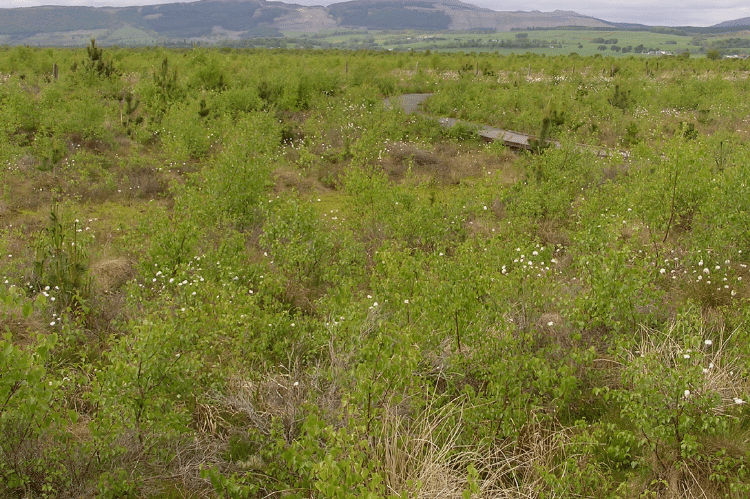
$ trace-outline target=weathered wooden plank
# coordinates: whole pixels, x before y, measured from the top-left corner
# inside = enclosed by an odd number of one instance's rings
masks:
[[[441,126],[448,128],[452,127],[459,123],[478,127],[477,134],[485,140],[489,142],[501,140],[505,146],[514,149],[533,150],[532,142],[538,138],[533,135],[502,129],[486,125],[479,125],[452,118],[442,117],[437,119]],[[420,109],[421,104],[430,97],[433,93],[422,93],[420,94],[403,94],[396,97],[398,105],[408,114],[415,113],[425,115]],[[602,158],[613,154],[605,148],[583,145],[579,145],[581,149],[589,150]],[[629,155],[628,151],[616,151],[626,159]],[[560,148],[561,144],[556,141],[548,141],[555,147]],[[386,108],[391,106],[391,99],[385,99]]]

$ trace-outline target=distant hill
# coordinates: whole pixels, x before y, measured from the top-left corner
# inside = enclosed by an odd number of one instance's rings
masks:
[[[612,23],[566,11],[546,12],[498,12],[455,0],[355,0],[331,5],[327,10],[340,26],[362,27],[372,29],[404,29],[455,30],[490,29],[498,31],[509,31],[513,29],[545,28],[563,26],[609,27]]]
[[[566,11],[544,12],[498,12],[455,0],[357,0],[322,6],[307,6],[262,0],[202,0],[195,2],[118,8],[108,7],[77,7],[53,6],[0,9],[0,43],[40,45],[85,45],[90,37],[95,36],[100,44],[140,45],[175,42],[215,42],[227,39],[239,40],[248,38],[281,36],[282,32],[302,32],[311,33],[339,27],[351,27],[371,29],[413,29],[434,31],[488,29],[499,31],[567,26],[612,27],[612,23]]]
[[[721,22],[713,27],[723,28],[728,27],[750,27],[750,17],[743,18],[729,21]]]
[[[324,6],[308,6],[263,0],[199,0],[201,1],[119,8],[107,7],[52,6],[0,9],[0,44],[19,45],[84,46],[94,36],[101,45],[113,44],[124,45],[215,43],[227,40],[241,41],[245,39],[281,37],[283,32],[312,33],[339,28],[358,28],[378,30],[395,30],[410,29],[431,31],[476,30],[506,31],[568,27],[607,29],[650,30],[660,29],[642,25],[613,23],[567,11],[542,12],[508,11],[494,11],[457,0],[354,0]],[[720,24],[710,28],[684,28],[696,32],[735,31],[750,25],[750,17]]]

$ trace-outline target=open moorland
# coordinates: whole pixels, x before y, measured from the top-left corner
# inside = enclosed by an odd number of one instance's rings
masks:
[[[99,48],[93,42],[85,49],[0,49],[0,438],[0,496],[34,498],[573,498],[746,498],[750,492],[750,270],[750,67],[747,61],[684,57],[600,57],[356,51]],[[532,151],[517,151],[477,137],[477,124],[536,135]],[[418,112],[406,113],[394,97],[414,93],[429,94]],[[459,120],[444,128],[437,118]]]

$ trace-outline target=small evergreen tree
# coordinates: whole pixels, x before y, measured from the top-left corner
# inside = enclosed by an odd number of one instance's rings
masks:
[[[87,45],[87,53],[88,59],[83,62],[83,65],[87,73],[101,77],[108,78],[117,74],[115,69],[111,60],[105,60],[103,56],[103,49],[96,46],[96,42],[94,38],[92,38],[88,47]]]

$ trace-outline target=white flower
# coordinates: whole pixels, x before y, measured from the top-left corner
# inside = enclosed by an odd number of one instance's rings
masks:
[[[299,382],[294,382],[293,386],[295,387],[299,386]]]
[[[50,326],[54,326],[56,323],[57,322],[54,321],[50,322]]]
[[[373,307],[377,307],[378,306],[378,302],[374,302],[373,305]]]
[[[659,274],[663,274],[662,275],[666,273],[666,270],[663,268],[661,268],[659,272],[661,273]]]
[[[704,342],[705,345],[707,346],[711,346],[712,344],[712,340],[708,339],[707,338]]]
[[[404,302],[404,304],[409,304],[409,300],[407,299],[405,299]]]
[[[745,403],[745,402],[743,399],[735,397],[733,400],[736,405],[741,405]]]
[[[708,268],[704,268],[703,271],[703,273],[708,274],[710,273],[710,270]]]
[[[690,355],[686,353],[686,354],[683,355],[684,360],[685,359],[689,359],[690,357]]]
[[[686,390],[688,389],[684,390],[684,396],[685,398],[689,397],[691,393],[690,390]]]
[[[552,321],[551,321],[546,324],[550,327],[554,326],[554,322]]]

